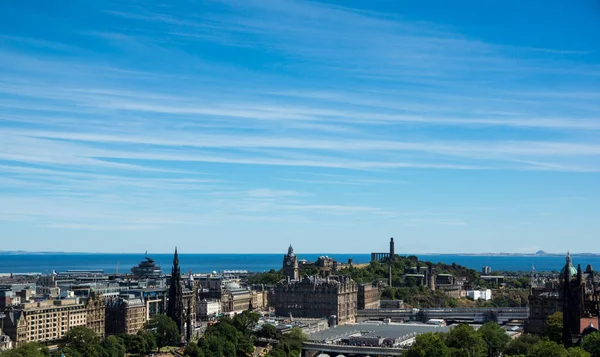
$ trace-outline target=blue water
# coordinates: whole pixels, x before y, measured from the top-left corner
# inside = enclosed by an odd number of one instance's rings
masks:
[[[116,272],[117,267],[121,273],[129,272],[131,267],[138,264],[144,257],[139,254],[61,254],[46,253],[42,254],[0,254],[0,273],[24,273],[28,272],[49,273],[53,270],[59,272],[71,269],[101,269],[108,273]],[[283,254],[179,254],[182,272],[192,271],[198,273],[227,270],[244,270],[259,272],[280,268],[282,264]],[[459,255],[419,255],[419,259],[435,262],[454,263],[478,270],[485,266],[489,266],[494,270],[530,271],[533,264],[537,271],[546,271],[559,270],[564,266],[565,258],[561,256],[481,256]],[[370,259],[370,254],[327,254],[341,262],[347,262],[348,258],[353,258],[355,263],[367,263]],[[588,263],[600,268],[600,256],[581,256],[573,255],[573,265],[581,264],[583,270]],[[172,261],[172,254],[155,254],[150,256],[162,267],[164,273],[170,272]],[[314,262],[321,254],[305,254],[298,257]]]

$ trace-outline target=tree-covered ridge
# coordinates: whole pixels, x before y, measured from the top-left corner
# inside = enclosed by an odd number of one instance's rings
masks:
[[[408,269],[416,266],[427,267],[430,263],[436,274],[450,274],[461,277],[465,277],[470,281],[479,281],[479,275],[474,269],[470,269],[456,264],[432,263],[425,261],[419,261],[418,257],[414,256],[401,256],[395,255],[394,262],[392,269],[393,281],[394,286],[403,286],[405,283],[402,277]],[[365,265],[358,265],[346,266],[340,269],[338,274],[349,275],[358,283],[364,283],[376,281],[387,281],[389,260],[384,260],[381,262],[371,262]],[[267,272],[252,274],[248,279],[248,283],[253,284],[258,284],[273,285],[282,280],[284,276],[282,268],[278,270],[272,269]],[[313,264],[309,264],[299,268],[299,276],[311,276],[325,273]]]
[[[408,270],[417,267],[421,267],[421,272],[425,273],[430,265],[435,275],[444,274],[450,274],[456,277],[466,278],[467,282],[474,288],[496,288],[493,284],[482,279],[477,271],[457,264],[434,263],[420,260],[417,256],[403,256],[395,255],[392,267],[393,287],[386,287],[382,293],[382,299],[401,300],[409,307],[516,307],[525,305],[527,301],[529,278],[523,277],[510,283],[515,287],[494,291],[492,301],[469,301],[465,299],[458,299],[448,296],[442,291],[433,291],[418,283],[416,279],[404,277]],[[339,270],[338,274],[348,275],[354,280],[359,283],[387,282],[388,276],[388,258],[380,262],[373,262],[356,266],[346,266]],[[268,272],[252,274],[248,279],[248,284],[255,284],[274,285],[284,278],[283,270],[272,270]],[[311,275],[317,275],[322,272],[312,264],[300,269],[300,276]]]
[[[392,282],[394,286],[407,286],[412,284],[404,280],[403,276],[410,268],[421,267],[424,274],[430,264],[435,275],[444,274],[450,274],[456,277],[465,277],[468,281],[477,283],[479,279],[479,275],[476,270],[467,268],[463,266],[455,264],[436,263],[419,260],[417,256],[402,256],[396,255],[393,260],[392,269]],[[345,274],[350,275],[353,279],[359,283],[377,281],[387,281],[389,259],[385,259],[380,262],[373,261],[365,266],[352,266],[346,267],[340,270],[340,274]]]

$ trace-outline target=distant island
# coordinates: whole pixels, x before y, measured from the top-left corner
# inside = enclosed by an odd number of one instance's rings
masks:
[[[484,253],[424,253],[418,254],[425,256],[429,255],[448,256],[511,256],[520,257],[543,256],[565,256],[566,252],[552,253],[545,252],[544,250],[540,250],[534,253],[512,253],[504,252],[494,253],[490,252]],[[571,253],[572,256],[583,256],[600,257],[600,253]]]

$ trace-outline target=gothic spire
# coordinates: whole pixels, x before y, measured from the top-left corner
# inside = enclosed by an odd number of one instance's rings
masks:
[[[176,247],[174,255],[168,299],[167,314],[177,325],[180,333],[183,333],[184,320],[183,291],[182,293],[181,276],[177,249]]]

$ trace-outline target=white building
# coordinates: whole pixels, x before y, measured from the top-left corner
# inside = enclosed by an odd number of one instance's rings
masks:
[[[13,348],[13,344],[11,338],[10,340],[9,336],[5,335],[2,334],[2,331],[0,331],[0,352],[8,350]]]
[[[467,292],[467,296],[469,299],[476,300],[483,300],[487,301],[492,299],[492,293],[490,289],[486,289],[484,290],[468,290]]]
[[[203,320],[217,318],[221,312],[221,301],[217,300],[210,300],[202,299],[198,304],[198,317]]]

